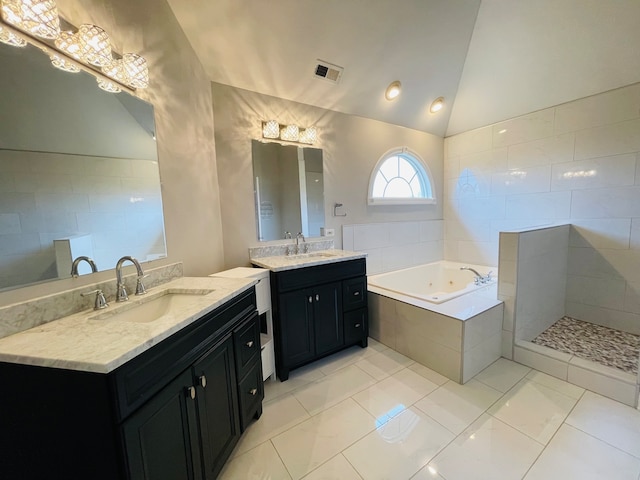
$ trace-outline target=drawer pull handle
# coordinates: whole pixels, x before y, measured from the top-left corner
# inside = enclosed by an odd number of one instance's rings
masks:
[[[204,388],[206,388],[207,380],[206,382],[206,377],[207,376],[203,375],[199,377],[199,379],[200,385]]]
[[[246,343],[246,346],[249,348],[253,347],[254,343],[253,341],[250,341]]]
[[[362,324],[359,323],[355,324],[355,328],[359,328],[361,325]]]
[[[255,396],[257,394],[258,390],[256,388],[252,388],[249,392],[252,396]]]
[[[193,400],[195,400],[196,396],[196,388],[193,386],[191,386],[187,388],[187,390],[189,397]]]
[[[320,298],[319,294],[316,294],[316,298],[315,296],[316,301],[319,301],[320,299]]]
[[[312,303],[313,301],[313,297],[311,296],[310,295],[308,299],[309,303]]]
[[[360,294],[360,292],[359,291],[355,291],[353,295],[355,296],[359,296]]]

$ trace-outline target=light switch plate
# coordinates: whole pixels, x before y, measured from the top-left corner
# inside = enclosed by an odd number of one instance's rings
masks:
[[[321,235],[327,237],[334,236],[335,234],[335,229],[331,229],[324,228],[320,229],[322,230]]]

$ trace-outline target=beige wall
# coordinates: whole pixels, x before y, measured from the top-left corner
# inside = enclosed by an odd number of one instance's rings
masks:
[[[325,193],[325,209],[326,227],[336,229],[335,243],[338,248],[342,246],[341,225],[442,219],[443,139],[434,135],[376,121],[297,103],[219,84],[213,82],[212,87],[216,128],[215,132],[222,211],[226,268],[249,264],[248,247],[258,245],[255,222],[251,153],[251,140],[261,138],[261,120],[274,119],[284,124],[293,123],[303,127],[315,125],[319,130],[319,141],[316,146],[323,149]],[[381,206],[371,207],[367,205],[367,189],[370,175],[380,157],[389,150],[404,145],[419,154],[428,165],[434,178],[437,204],[416,206]],[[347,212],[347,217],[333,217],[333,205],[337,202],[344,204],[343,211]]]
[[[152,263],[156,265],[183,260],[185,275],[203,275],[221,270],[223,266],[222,232],[213,129],[213,115],[210,83],[205,72],[165,1],[141,0],[57,0],[60,15],[75,24],[94,22],[108,31],[116,50],[138,52],[148,59],[151,79],[149,88],[139,95],[155,105],[157,138],[168,253],[168,259]],[[2,305],[88,283],[88,278],[61,281],[0,293],[0,305]],[[113,271],[99,274],[93,278],[112,278]]]

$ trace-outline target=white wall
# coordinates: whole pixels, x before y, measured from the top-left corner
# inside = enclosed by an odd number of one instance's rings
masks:
[[[442,219],[442,173],[443,139],[434,135],[376,121],[310,106],[231,87],[213,82],[213,103],[216,122],[215,137],[222,206],[226,268],[247,265],[249,261],[248,247],[258,245],[256,230],[251,157],[251,140],[261,138],[261,120],[274,119],[283,124],[293,123],[302,127],[317,126],[319,133],[319,142],[314,146],[323,150],[324,199],[326,227],[336,230],[335,247],[342,248],[341,225],[389,222],[412,222]],[[368,183],[372,171],[381,156],[390,149],[404,145],[419,154],[429,167],[434,179],[434,188],[438,201],[437,205],[403,206],[367,206]],[[347,213],[347,217],[333,217],[333,206],[337,201],[345,206],[340,210]]]
[[[569,223],[573,225],[570,236],[566,313],[577,318],[636,332],[640,331],[640,175],[637,171],[640,155],[640,83],[586,98],[450,137],[445,140],[445,259],[480,264],[496,264],[498,257],[498,232],[542,225]]]

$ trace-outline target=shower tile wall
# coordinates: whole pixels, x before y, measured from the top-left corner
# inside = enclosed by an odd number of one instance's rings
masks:
[[[640,168],[640,83],[572,102],[450,137],[445,140],[444,257],[448,260],[482,264],[497,264],[499,232],[570,223],[566,312],[569,316],[634,333],[640,333]]]
[[[343,250],[360,251],[367,253],[367,274],[375,274],[405,268],[416,265],[438,261],[443,259],[443,220],[431,220],[430,221],[396,222],[344,225],[342,229],[343,241]]]

